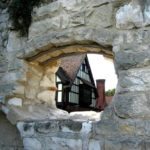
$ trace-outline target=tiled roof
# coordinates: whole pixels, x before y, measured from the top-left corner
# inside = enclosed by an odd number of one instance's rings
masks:
[[[61,61],[60,68],[63,69],[63,70],[70,79],[68,79],[73,81],[75,78],[78,71],[80,67],[80,66],[85,58],[86,56],[86,54],[82,54],[78,55],[75,55],[61,58]],[[58,72],[60,70],[59,68]]]

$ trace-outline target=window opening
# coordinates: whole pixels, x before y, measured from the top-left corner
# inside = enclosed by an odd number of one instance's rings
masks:
[[[90,110],[101,111],[111,102],[110,97],[108,101],[107,100],[107,95],[105,95],[107,88],[105,90],[105,85],[103,85],[103,90],[100,91],[98,88],[98,83],[96,80],[101,78],[95,78],[93,67],[91,63],[90,57],[88,57],[89,53],[88,55],[82,54],[84,55],[76,55],[67,57],[61,59],[63,60],[56,74],[56,84],[58,89],[56,93],[56,99],[57,107],[67,110],[68,112],[84,110]],[[100,65],[97,61],[96,63],[97,63],[94,67],[95,69],[95,66],[98,74],[99,70],[101,73],[105,72],[106,68],[106,67],[101,68],[100,66],[101,66],[103,62]],[[104,102],[98,102],[100,101],[99,97],[102,97],[101,92],[103,91],[104,94],[103,99],[105,99]],[[112,73],[110,72],[109,76],[112,76]],[[105,80],[102,76],[101,80]],[[63,74],[60,70],[62,70],[63,68]],[[79,58],[80,56],[81,60]],[[105,74],[106,78],[108,75],[106,76]]]

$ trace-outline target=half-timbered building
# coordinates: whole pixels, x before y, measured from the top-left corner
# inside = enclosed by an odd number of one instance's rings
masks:
[[[57,107],[70,111],[77,110],[90,110],[95,109],[96,102],[97,92],[94,81],[90,66],[87,55],[85,54],[81,54],[83,55],[77,55],[73,56],[65,57],[61,59],[61,63],[59,68],[56,74],[56,84],[58,89],[56,93],[56,99]]]

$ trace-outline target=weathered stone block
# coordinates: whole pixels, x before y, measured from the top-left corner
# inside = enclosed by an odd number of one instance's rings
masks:
[[[68,112],[58,109],[51,109],[51,108],[46,106],[42,104],[35,105],[35,102],[34,105],[31,105],[31,100],[30,102],[27,106],[27,104],[20,108],[21,107],[13,107],[15,106],[10,107],[9,111],[7,115],[8,120],[13,124],[15,124],[19,121],[27,121],[31,120],[35,121],[40,120],[57,120],[55,119],[61,120],[68,119],[69,117]]]
[[[2,112],[7,115],[9,112],[9,108],[4,105],[2,105],[1,108]]]
[[[1,23],[0,24],[0,32],[4,31],[3,30],[7,29],[7,22],[3,22]]]
[[[113,9],[112,4],[106,4],[108,5],[104,5],[95,9],[94,10],[92,14],[88,17],[86,18],[87,24],[88,25],[94,27],[102,27],[104,28],[112,26],[113,21],[112,20]]]
[[[33,13],[34,14],[33,17],[33,21],[43,20],[44,19],[48,17],[53,17],[51,16],[57,15],[60,10],[60,2],[56,1],[57,2],[50,3],[37,8],[38,7],[34,8]]]
[[[27,137],[35,136],[35,132],[34,129],[35,131],[34,127],[35,123],[30,123],[18,122],[17,125],[17,127],[20,132],[22,138]]]
[[[84,8],[85,10],[84,3],[81,1],[83,0],[77,0],[79,1],[73,0],[60,0],[60,2],[64,10],[72,12],[78,12],[83,10]]]
[[[149,66],[150,64],[150,59],[149,61],[150,55],[150,53],[147,49],[146,51],[132,52],[134,51],[119,51],[115,53],[115,58],[116,66],[118,70],[126,70],[132,68],[140,67]]]
[[[114,33],[113,32],[107,29],[104,29],[100,31],[98,30],[94,30],[94,31],[91,36],[92,40],[96,41],[96,43],[98,43],[100,45],[104,46],[106,44],[107,45],[111,45],[112,41],[113,43]]]
[[[108,150],[122,150],[122,146],[120,142],[120,141],[115,140],[109,141],[111,140],[105,140],[105,148],[103,149]],[[127,150],[129,150],[128,148]]]
[[[23,150],[23,146],[21,137],[16,127],[11,124],[7,119],[5,115],[0,111],[0,132],[1,130],[0,135],[0,149],[3,150],[13,150],[17,149],[19,150]]]
[[[4,105],[5,100],[4,96],[0,96],[0,103],[3,103]]]
[[[136,132],[136,127],[135,122],[129,121],[120,121],[118,124],[118,130],[120,135],[124,135],[133,136]]]
[[[2,32],[2,37],[3,41],[7,40],[8,38],[8,34],[7,30]]]
[[[114,108],[116,113],[119,117],[126,118],[143,118],[148,117],[148,118],[150,117],[149,112],[150,114],[149,106],[147,105],[148,101],[146,94],[142,92],[129,92],[131,93],[121,94],[117,94],[115,95]]]
[[[100,121],[101,115],[102,113],[97,112],[93,111],[79,111],[77,112],[71,112],[70,115],[70,119],[76,121],[86,121],[84,122],[93,121]]]
[[[131,1],[130,3],[122,7],[117,11],[116,16],[116,27],[122,29],[130,29],[136,27],[141,27],[146,26],[150,24],[150,16],[149,18],[150,10],[149,8],[150,6],[146,1],[141,2],[135,1]]]
[[[15,70],[8,72],[7,73],[3,78],[2,81],[5,82],[9,81],[10,82],[16,81],[21,78],[23,77],[21,72],[17,71],[19,70],[14,71]]]
[[[40,82],[40,87],[44,89],[49,88],[51,86],[51,82],[47,76],[45,74]]]
[[[46,145],[45,143],[46,147],[45,150],[49,150],[49,148],[52,150],[60,149],[65,150],[82,150],[82,143],[81,139],[67,139],[59,137],[60,138],[56,137],[50,137],[46,138]]]
[[[17,51],[22,50],[23,46],[24,47],[26,43],[26,38],[22,37],[19,36],[18,33],[14,32],[10,32],[9,34],[7,47],[7,51],[9,52],[13,52]]]
[[[55,91],[45,90],[45,91],[38,93],[37,97],[39,100],[39,101],[48,105],[52,108],[56,108],[56,106],[55,102],[56,104],[55,99]]]
[[[99,7],[103,5],[107,5],[109,3],[113,2],[115,0],[93,0],[87,1],[89,0],[83,0],[87,2],[87,6],[90,7]]]
[[[62,14],[60,18],[61,18],[61,25],[60,23],[61,29],[67,29],[69,27],[70,19],[70,14],[65,13],[63,14]]]
[[[131,138],[127,139],[124,140],[120,142],[122,142],[122,146],[121,150],[142,150],[143,144],[141,140],[140,139],[139,137],[138,139],[136,138],[129,139]]]
[[[144,129],[147,136],[149,136],[150,134],[150,121],[148,120],[146,121],[145,122]]]
[[[1,16],[0,23],[3,23],[8,21],[9,17],[9,15],[7,13],[3,14],[2,12]]]
[[[37,102],[38,102],[36,97],[38,92],[39,87],[37,86],[26,86],[25,89],[25,98],[29,100],[32,100],[31,103],[35,103],[34,102],[33,100],[36,100],[35,104]],[[38,83],[38,85],[39,85],[39,84]],[[33,102],[32,102],[32,101],[33,101]]]
[[[2,83],[0,86],[0,93],[5,94],[7,93],[8,96],[10,92],[11,94],[15,84],[13,83]]]
[[[48,33],[48,32],[60,29],[61,25],[60,18],[60,16],[56,16],[58,17],[47,18],[44,20],[43,20],[36,22],[32,23],[31,27],[30,25],[29,34],[30,32],[29,37],[30,38],[32,38],[36,36],[40,36],[39,35]]]
[[[145,129],[146,125],[146,121],[144,120],[139,120],[135,122],[135,128],[136,126],[135,133],[136,135],[140,136],[143,135],[141,136],[146,135],[146,127]],[[148,130],[149,130],[149,129],[148,128]]]
[[[132,5],[132,3],[129,4],[124,6],[119,9],[116,14],[116,26],[117,28],[126,29],[130,29],[134,27],[141,27],[143,23],[143,17],[141,9],[139,5],[135,6]]]
[[[145,92],[150,90],[150,85],[149,87],[150,79],[150,74],[149,70],[146,69],[147,67],[143,68],[137,69],[131,69],[127,71],[119,71],[118,75],[119,75],[120,79],[119,77],[118,92],[119,93],[131,92],[138,91],[145,91]]]
[[[15,97],[8,100],[8,102],[9,105],[17,106],[22,107],[22,99],[21,98],[17,98]]]
[[[117,122],[110,120],[105,120],[103,121],[104,120],[97,122],[99,123],[94,123],[93,127],[94,129],[92,130],[94,130],[96,134],[103,135],[117,135],[119,133],[118,130],[118,126]]]
[[[93,128],[92,127],[92,123],[88,122],[83,122],[82,124],[82,128],[81,133],[85,135],[86,137],[86,133],[87,135],[91,133]]]
[[[24,85],[22,85],[18,83],[18,84],[15,85],[13,91],[11,92],[15,95],[18,95],[23,98],[24,98],[25,94],[25,89]]]
[[[34,138],[24,138],[23,141],[24,149],[29,150],[42,150],[42,145],[38,139]]]
[[[60,127],[62,132],[80,132],[82,129],[82,123],[80,122],[76,122],[69,120],[64,121],[60,122]]]
[[[44,134],[56,132],[59,132],[59,123],[58,125],[59,122],[58,121],[54,121],[50,122],[46,121],[48,122],[36,123],[35,126],[36,127],[34,127],[37,133]]]
[[[146,149],[146,150],[150,150],[150,141],[145,141],[144,145],[145,144],[146,145],[142,147]]]
[[[89,145],[89,149],[87,150],[103,150],[104,148],[104,142],[102,141],[100,141],[92,139],[91,141],[90,139]]]
[[[85,24],[85,13],[83,12],[76,12],[78,13],[73,13],[70,17],[70,22],[69,26],[71,27],[80,26]]]
[[[3,60],[2,64],[0,60],[0,73],[2,73],[6,72],[8,68],[8,64],[6,60]],[[1,55],[0,57],[1,59]],[[3,57],[4,57],[4,56],[3,55]]]

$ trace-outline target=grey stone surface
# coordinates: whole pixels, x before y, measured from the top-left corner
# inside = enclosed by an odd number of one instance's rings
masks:
[[[138,91],[139,92],[144,92],[144,90],[146,95],[150,92],[148,92],[150,87],[149,86],[149,71],[147,71],[147,67],[139,69],[138,69],[139,70],[135,69],[134,69],[126,71],[120,71],[119,73],[120,79],[118,80],[122,81],[118,83],[120,83],[118,86],[118,93],[134,92]],[[149,102],[149,99],[148,100]]]
[[[145,141],[145,149],[148,150],[150,149],[150,141],[146,140],[148,141]],[[143,145],[143,147],[144,147],[144,146]]]
[[[90,140],[89,145],[89,150],[103,150],[104,146],[104,143],[100,142],[102,141],[94,140]]]
[[[146,94],[138,92],[129,92],[131,93],[120,94],[116,94],[115,97],[116,101],[114,102],[114,106],[116,114],[120,117],[125,118],[149,118],[149,112],[150,114],[149,109],[148,100]]]
[[[117,11],[116,16],[116,26],[117,28],[126,29],[131,29],[135,27],[139,27],[148,26],[150,23],[150,16],[149,18],[150,13],[149,9],[150,5],[144,1],[140,3],[139,4],[138,0],[132,0],[130,3],[122,7]]]
[[[66,126],[66,128],[68,127],[68,123],[71,124],[79,124],[76,122],[72,123],[72,121],[66,121],[68,122],[64,124],[63,125],[61,120],[57,120],[53,121],[52,120],[40,121],[31,121],[19,122],[17,125],[21,133],[24,143],[25,148],[30,149],[43,149],[41,150],[54,149],[71,150],[77,148],[82,150],[86,149],[91,150],[113,150],[111,149],[120,150],[148,150],[149,146],[149,140],[143,135],[146,135],[143,129],[142,130],[143,126],[147,122],[144,120],[136,120],[136,121],[131,119],[125,120],[120,119],[118,122],[119,124],[117,125],[119,130],[117,130],[113,131],[117,134],[112,134],[112,130],[109,130],[109,134],[102,134],[107,131],[106,130],[95,134],[95,128],[92,123],[91,125],[92,125],[90,137],[87,132],[84,132],[84,136],[79,134],[83,133],[78,131],[78,135],[75,130],[59,130],[56,126],[57,130],[53,131],[51,127],[56,125],[57,126],[62,129]],[[100,123],[94,123],[102,129],[102,126],[106,129],[103,122],[98,122]],[[48,132],[43,132],[44,130],[50,131]],[[84,123],[83,121],[82,126],[83,127],[84,125],[85,121]],[[41,128],[42,132],[38,132]],[[37,128],[37,124],[38,126],[38,131]],[[107,125],[106,123],[105,121],[105,125]]]
[[[25,138],[23,139],[24,149],[29,150],[42,150],[42,146],[40,142],[38,140],[34,138]]]
[[[140,67],[145,66],[149,66],[150,62],[149,57],[150,54],[148,50],[146,50],[144,51],[135,52],[129,51],[120,51],[115,54],[116,63],[118,64],[117,67],[117,69],[123,70],[127,70],[128,69]]]
[[[3,150],[13,150],[17,149],[19,150],[23,150],[23,145],[20,134],[19,133],[16,127],[9,122],[4,114],[0,111],[0,149]]]
[[[107,3],[106,1],[106,5],[101,6],[95,9],[95,11],[91,12],[87,18],[87,25],[95,27],[100,27],[104,28],[109,27],[113,25],[112,17],[113,13],[113,8],[112,4],[107,4]],[[97,4],[98,6],[98,3]]]
[[[8,17],[7,9],[3,6],[0,7],[0,90],[0,97],[3,97],[0,104],[0,108],[6,112],[8,118],[11,122],[16,124],[21,134],[24,143],[25,149],[32,150],[41,149],[47,150],[52,149],[72,150],[76,149],[91,150],[148,150],[150,146],[149,141],[150,129],[149,124],[150,112],[149,108],[150,104],[150,71],[150,51],[149,53],[150,45],[150,4],[149,0],[142,1],[140,0],[126,0],[122,1],[114,0],[59,0],[53,2],[47,1],[34,9],[32,15],[33,21],[29,29],[28,37],[24,38],[19,37],[17,32],[10,30],[11,24]],[[54,103],[54,92],[49,92],[47,88],[47,84],[40,86],[42,79],[47,75],[48,87],[55,87],[54,72],[52,65],[46,66],[39,64],[45,62],[50,58],[52,58],[73,53],[97,52],[105,55],[112,54],[112,49],[114,54],[115,66],[118,77],[118,83],[115,96],[111,105],[102,115],[102,121],[92,123],[87,118],[83,121],[77,122],[72,121],[70,116],[64,112],[57,110],[50,110],[48,105],[55,107]],[[8,101],[12,98],[20,98],[23,102],[21,107],[8,106]],[[51,68],[50,74],[46,73],[46,67]],[[37,96],[37,94],[44,92],[44,96]],[[2,148],[8,150],[8,146]],[[98,121],[95,118],[91,121]]]
[[[35,133],[34,129],[35,123],[31,122],[30,124],[30,122],[28,123],[18,122],[17,125],[18,130],[19,130],[22,137],[29,137],[34,135]]]
[[[118,123],[112,120],[103,120],[105,121],[102,120],[97,123],[94,123],[93,127],[95,131],[96,134],[105,135],[109,136],[112,135],[117,135],[118,133]]]
[[[3,104],[5,103],[5,99],[4,96],[0,96],[0,103],[4,103]]]
[[[48,119],[44,121],[32,121],[18,122],[17,125],[22,137],[25,149],[38,149],[42,150],[53,149],[71,150],[78,149],[80,150],[85,149],[83,148],[88,146],[83,144],[86,143],[88,144],[89,133],[92,132],[92,126],[90,122],[89,123],[83,122],[84,123],[78,122],[74,122],[70,120],[54,120],[56,121],[48,120]]]
[[[48,119],[53,120],[58,119],[58,118],[63,120],[64,119],[68,119],[69,117],[68,112],[67,112],[63,110],[50,108],[51,107],[40,105],[25,105],[22,107],[18,107],[10,106],[9,109],[9,113],[7,115],[8,120],[13,124],[15,124],[19,121],[28,120],[41,120]]]
[[[122,146],[120,142],[121,141],[116,141],[118,140],[114,141],[116,140],[112,141],[105,141],[105,149],[108,150],[112,150],[113,149],[118,150],[122,150]]]
[[[35,124],[35,130],[39,133],[47,134],[48,133],[53,132],[57,132],[61,129],[59,129],[59,125],[58,122],[54,121],[53,123],[49,122],[45,122],[44,124],[44,122],[37,124]]]
[[[122,141],[122,150],[130,150],[128,149],[133,150],[141,150],[143,146],[144,149],[143,144],[141,141],[141,140],[134,138],[136,139],[129,139],[125,141]]]
[[[47,150],[48,150],[48,148],[49,146],[51,150],[61,149],[66,150],[74,150],[79,149],[77,150],[82,150],[82,141],[79,139],[74,140],[76,139],[67,139],[67,140],[63,138],[55,137],[51,137],[53,138],[47,138],[46,142],[47,146],[48,147],[44,149]]]

